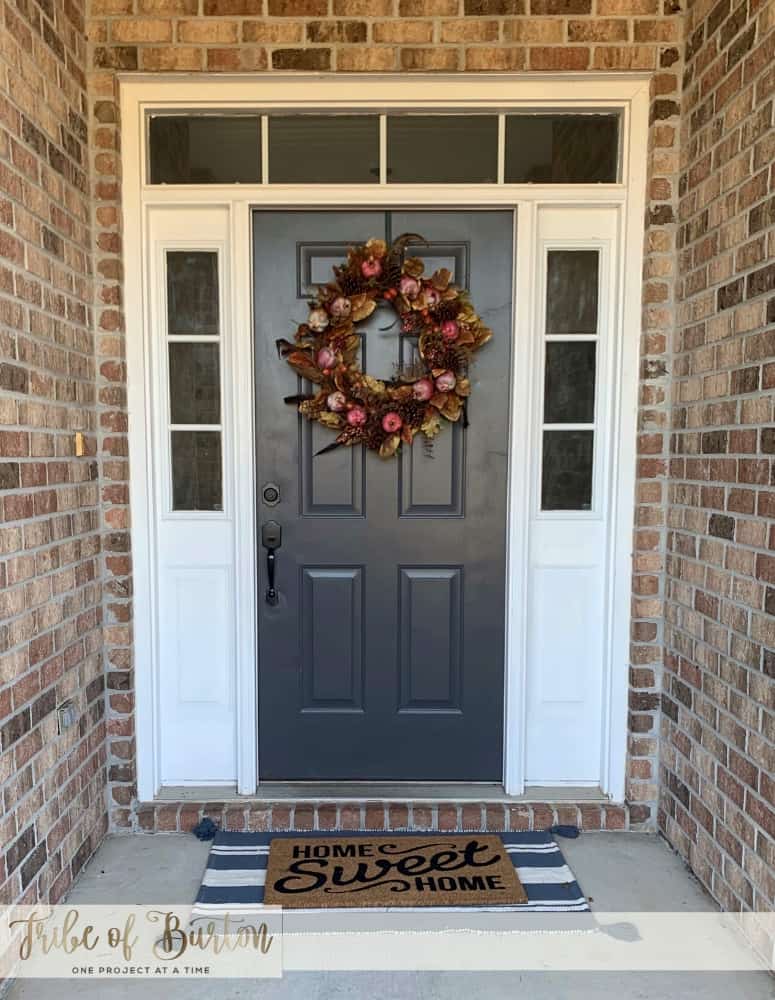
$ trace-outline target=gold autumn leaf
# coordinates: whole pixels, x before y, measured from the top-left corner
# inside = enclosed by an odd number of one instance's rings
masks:
[[[437,413],[431,411],[431,415],[427,416],[420,429],[430,440],[439,434],[441,430],[441,424]]]
[[[449,269],[445,268],[440,268],[431,276],[431,284],[436,290],[441,292],[447,289],[448,286],[451,279],[451,273]]]
[[[343,418],[338,414],[328,411],[324,411],[318,415],[318,421],[325,426],[332,429],[340,429],[344,423]]]
[[[445,404],[441,411],[447,419],[454,422],[458,420],[462,411],[462,400],[454,393],[448,393]]]
[[[461,347],[470,345],[475,343],[475,337],[470,328],[466,326],[461,328],[455,343],[456,346]]]
[[[448,394],[438,392],[433,395],[429,401],[432,406],[439,410],[443,410],[445,406]]]
[[[288,363],[301,377],[313,382],[320,383],[323,379],[323,374],[315,365],[307,354],[302,352],[297,351],[289,355],[286,359]]]
[[[471,392],[470,380],[467,378],[458,378],[456,383],[455,390],[456,394],[461,397],[468,397]]]
[[[493,334],[491,329],[485,326],[480,326],[477,331],[475,342],[478,349],[485,344],[492,338]]]
[[[372,238],[367,241],[365,248],[367,255],[378,257],[384,257],[387,251],[387,245],[385,241],[380,239]]]
[[[380,458],[388,458],[394,455],[398,448],[401,442],[401,436],[398,434],[392,434],[381,444],[379,451]]]
[[[350,315],[351,322],[358,322],[370,316],[376,307],[375,301],[364,293],[352,296],[350,300],[352,308]]]
[[[381,395],[385,393],[385,386],[383,382],[372,377],[364,373],[360,377],[360,381],[366,390],[374,394]]]
[[[424,273],[424,263],[420,258],[414,257],[407,257],[404,262],[402,272],[415,278],[419,278]]]

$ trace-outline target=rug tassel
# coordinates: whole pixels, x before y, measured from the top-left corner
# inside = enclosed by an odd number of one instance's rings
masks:
[[[204,817],[197,825],[193,827],[191,831],[199,840],[204,841],[212,840],[218,832],[218,826],[208,817]]]
[[[549,832],[568,839],[574,839],[578,837],[580,833],[578,826],[574,825],[558,824],[549,828]]]

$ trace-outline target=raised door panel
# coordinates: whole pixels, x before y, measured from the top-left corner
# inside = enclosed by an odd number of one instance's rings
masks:
[[[401,517],[461,517],[464,513],[465,484],[464,479],[466,439],[461,423],[444,426],[443,433],[431,442],[419,436],[414,447],[403,449],[399,459],[399,512]],[[452,282],[467,288],[469,279],[470,245],[465,239],[458,242],[429,240],[428,245],[411,246],[408,252],[424,261],[427,276],[444,267],[450,272]],[[410,365],[417,360],[416,338],[402,338],[401,359],[403,365]]]
[[[361,446],[328,452],[324,463],[316,459],[317,454],[331,443],[332,432],[318,423],[304,420],[300,423],[299,472],[299,484],[302,516],[363,516],[365,499],[364,456]],[[306,302],[316,294],[318,286],[331,280],[332,268],[346,258],[348,246],[357,241],[332,242],[298,241],[296,249],[296,263],[299,306],[301,310],[299,320],[306,318],[303,314]],[[317,387],[299,378],[299,392],[313,393]],[[365,337],[362,337],[362,345],[358,362],[363,366],[367,365]]]
[[[177,785],[195,781],[205,784],[233,780],[235,775],[234,708],[234,610],[231,566],[169,566],[162,572],[160,580],[160,697],[161,785]],[[207,731],[224,735],[213,741],[202,737]]]
[[[398,619],[400,670],[400,711],[405,712],[461,712],[461,680],[463,576],[461,567],[400,567],[399,572],[399,614]]]
[[[363,710],[364,625],[363,602],[363,567],[304,567],[302,571],[302,601],[300,611],[302,701],[302,712],[359,712]]]

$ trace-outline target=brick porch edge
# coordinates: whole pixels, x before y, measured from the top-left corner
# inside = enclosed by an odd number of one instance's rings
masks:
[[[347,803],[247,800],[243,803],[227,802],[171,802],[139,804],[124,817],[126,822],[116,829],[117,833],[143,833],[188,832],[204,817],[209,817],[222,828],[230,831],[345,830],[358,831],[441,830],[448,831],[479,830],[505,831],[544,830],[556,824],[573,824],[586,831],[620,831],[648,829],[649,810],[647,806],[591,802],[575,803],[432,802],[403,803],[374,800]]]

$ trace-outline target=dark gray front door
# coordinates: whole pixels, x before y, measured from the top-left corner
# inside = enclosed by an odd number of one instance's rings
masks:
[[[502,777],[506,505],[511,329],[513,214],[505,211],[305,211],[260,211],[254,217],[258,526],[272,519],[282,526],[283,537],[276,557],[277,605],[266,604],[266,549],[259,548],[259,770],[262,780],[394,780],[499,781]],[[290,336],[308,314],[306,302],[345,256],[347,247],[376,236],[389,240],[406,231],[422,234],[431,245],[417,249],[429,273],[441,265],[452,269],[454,281],[471,289],[473,303],[495,334],[477,356],[471,371],[470,427],[446,424],[428,454],[420,439],[396,459],[384,460],[359,448],[344,448],[315,457],[314,453],[332,440],[332,432],[300,418],[282,399],[301,390],[294,373],[276,354],[275,339]],[[411,352],[412,344],[400,338],[391,307],[385,305],[362,326],[362,366],[373,376],[390,377],[402,351]],[[269,507],[261,495],[267,483],[279,486],[280,501]]]

